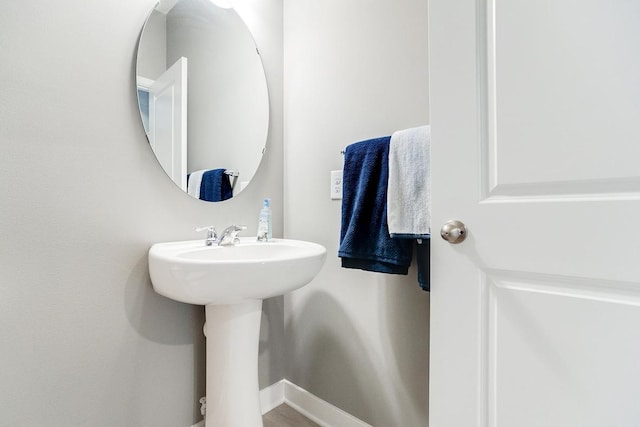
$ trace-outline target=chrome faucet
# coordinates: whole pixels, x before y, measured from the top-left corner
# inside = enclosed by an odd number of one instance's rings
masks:
[[[195,229],[196,232],[207,231],[207,236],[205,240],[205,245],[208,246],[212,246],[215,244],[213,243],[218,244],[218,238],[216,230],[214,226],[209,226],[205,227],[199,227]]]
[[[196,232],[207,231],[207,236],[205,240],[205,246],[224,246],[233,245],[240,242],[238,235],[239,232],[247,228],[247,227],[243,225],[239,226],[233,225],[228,227],[219,235],[218,235],[214,226],[200,227],[195,229]]]
[[[242,225],[239,226],[235,225],[231,225],[224,230],[220,235],[215,242],[217,246],[222,246],[233,245],[240,242],[238,235],[239,232],[247,228],[246,226]]]

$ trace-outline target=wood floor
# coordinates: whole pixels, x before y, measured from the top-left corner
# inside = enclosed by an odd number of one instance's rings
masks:
[[[285,404],[282,404],[264,415],[263,418],[264,427],[320,427],[319,425],[305,417],[290,407]]]

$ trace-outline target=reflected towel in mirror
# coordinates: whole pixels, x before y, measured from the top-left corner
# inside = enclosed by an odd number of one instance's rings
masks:
[[[225,173],[226,169],[214,169],[210,170],[202,170],[191,173],[188,178],[188,193],[192,196],[205,201],[221,201],[229,199],[233,196],[233,191],[229,177],[230,176]]]

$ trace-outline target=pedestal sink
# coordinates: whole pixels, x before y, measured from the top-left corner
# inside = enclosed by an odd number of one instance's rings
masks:
[[[314,243],[285,239],[274,239],[269,242],[258,242],[253,238],[241,238],[238,244],[226,246],[205,246],[203,240],[161,243],[153,245],[149,251],[149,270],[154,290],[161,295],[177,301],[205,306],[206,320],[205,332],[207,337],[206,388],[207,405],[206,427],[262,427],[258,379],[258,350],[262,300],[300,288],[311,281],[319,271],[326,257],[326,248]]]

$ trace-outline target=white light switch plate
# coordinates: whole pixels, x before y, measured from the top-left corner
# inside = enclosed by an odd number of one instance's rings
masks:
[[[337,200],[342,199],[342,186],[343,170],[336,170],[337,171],[331,171],[330,196],[332,200]]]

